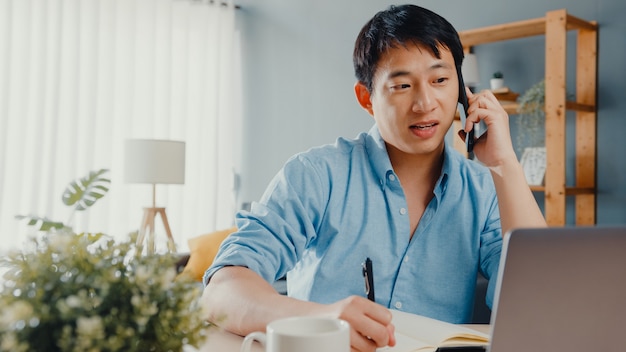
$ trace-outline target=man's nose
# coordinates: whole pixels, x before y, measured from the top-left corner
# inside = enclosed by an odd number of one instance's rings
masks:
[[[427,87],[420,87],[420,89],[416,92],[413,103],[413,111],[418,113],[429,112],[433,110],[435,106],[435,101],[433,92]]]

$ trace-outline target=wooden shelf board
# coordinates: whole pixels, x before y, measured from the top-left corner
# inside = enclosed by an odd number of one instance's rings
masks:
[[[566,109],[569,110],[578,111],[591,112],[595,112],[595,109],[596,110],[594,105],[586,104],[579,103],[571,101],[567,101],[566,104]]]
[[[566,101],[566,109],[569,110],[574,111],[591,112],[595,112],[595,106],[588,104],[583,104],[570,101]],[[501,104],[509,115],[517,115],[519,114],[517,110],[519,106],[518,102],[501,101]]]
[[[503,102],[501,100],[501,104],[506,112],[510,115],[514,115],[518,114],[518,110],[519,104],[515,102],[507,102],[509,101]]]
[[[591,187],[578,187],[572,186],[574,187],[565,187],[565,195],[571,196],[574,195],[595,194],[595,188]],[[545,192],[545,186],[529,186],[532,192]]]
[[[526,37],[539,35],[545,33],[546,18],[541,18],[531,19],[508,23],[467,30],[460,32],[459,35],[462,43],[464,47],[471,47],[476,45]]]
[[[595,194],[596,192],[595,188],[591,187],[566,187],[566,195],[578,195],[591,194]]]
[[[483,27],[481,28],[467,30],[459,32],[461,42],[466,49],[476,45],[496,42],[527,37],[541,35],[546,33],[546,17],[525,20]],[[580,29],[591,30],[597,30],[598,27],[596,21],[586,21],[577,17],[567,14],[567,31]]]
[[[567,30],[579,30],[581,29],[586,30],[597,31],[598,27],[597,22],[595,21],[587,21],[585,20],[569,14],[567,16]]]

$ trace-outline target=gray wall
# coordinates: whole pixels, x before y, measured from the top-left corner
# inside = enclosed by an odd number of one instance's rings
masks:
[[[243,145],[240,165],[235,166],[241,177],[239,203],[258,199],[273,176],[291,155],[317,145],[332,142],[339,136],[351,137],[370,128],[374,120],[358,106],[353,93],[354,78],[351,57],[354,40],[361,27],[373,14],[395,2],[379,0],[308,0],[240,0],[241,9],[238,13],[238,24],[242,34],[244,104],[243,109]],[[598,179],[597,220],[599,224],[626,224],[626,139],[623,135],[626,131],[626,71],[623,67],[626,63],[626,2],[622,0],[553,0],[549,1],[479,0],[426,0],[413,2],[442,14],[459,30],[544,16],[546,11],[565,8],[573,15],[589,20],[596,20],[600,26],[599,48]],[[476,47],[482,84],[477,88],[487,88],[489,77],[494,70],[503,70],[508,87],[521,93],[544,76],[544,37],[534,37]],[[567,159],[569,181],[573,182],[573,152]],[[568,77],[568,92],[573,84],[571,73]],[[568,135],[575,133],[572,125],[568,127]],[[573,215],[571,200],[567,211]],[[573,146],[570,138],[568,144],[570,151]]]

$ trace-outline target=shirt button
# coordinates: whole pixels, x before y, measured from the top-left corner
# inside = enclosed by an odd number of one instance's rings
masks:
[[[398,301],[395,303],[395,308],[400,309],[402,308],[402,302]]]
[[[406,208],[401,208],[400,210],[400,214],[403,215],[405,215],[407,212]]]
[[[406,257],[405,255],[404,260],[405,263],[409,261],[409,259],[407,255]]]
[[[391,181],[395,181],[396,179],[395,175],[391,174],[389,176],[389,180]]]

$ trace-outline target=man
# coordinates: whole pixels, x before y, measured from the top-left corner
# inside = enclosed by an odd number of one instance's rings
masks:
[[[545,226],[545,221],[529,189],[511,143],[507,114],[489,91],[473,94],[467,90],[469,105],[467,121],[461,139],[480,119],[488,125],[488,133],[475,143],[474,153],[484,166],[464,158],[444,143],[444,138],[453,121],[459,97],[459,71],[464,55],[456,30],[438,14],[414,5],[403,5],[381,11],[364,26],[356,41],[353,59],[357,78],[355,93],[359,104],[374,118],[375,124],[370,131],[352,139],[339,139],[335,144],[312,149],[291,158],[273,180],[258,204],[237,216],[238,231],[224,242],[214,264],[205,275],[206,288],[202,299],[211,320],[240,335],[264,329],[267,323],[281,317],[299,315],[333,315],[350,322],[352,350],[373,351],[378,347],[395,344],[389,307],[456,323],[469,322],[477,272],[494,279],[498,269],[502,234],[515,227]],[[373,259],[376,303],[365,299],[361,263],[368,257]],[[288,278],[288,296],[278,295],[270,283],[286,274]],[[491,303],[496,280],[491,280],[486,302]]]

